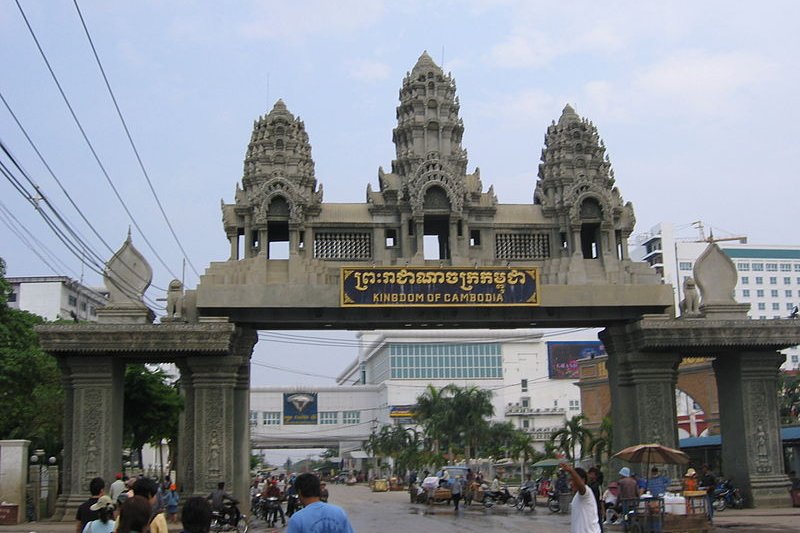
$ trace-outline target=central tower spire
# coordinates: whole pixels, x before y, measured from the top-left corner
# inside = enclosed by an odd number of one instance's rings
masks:
[[[406,73],[399,96],[400,104],[396,109],[398,125],[393,131],[393,141],[396,147],[396,159],[392,163],[392,172],[404,177],[412,175],[424,160],[433,158],[442,161],[457,175],[465,175],[467,165],[467,153],[461,146],[463,131],[463,123],[459,116],[459,101],[455,95],[456,85],[450,74],[446,75],[425,50],[420,57],[410,73]]]

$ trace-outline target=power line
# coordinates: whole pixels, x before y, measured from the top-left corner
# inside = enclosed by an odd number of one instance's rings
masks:
[[[198,278],[201,276],[189,258],[170,221],[156,192],[149,175],[144,165],[122,113],[96,49],[81,11],[78,5],[77,0],[73,0],[77,12],[96,61],[101,73],[110,96],[127,137],[135,155],[140,168],[147,182],[149,188],[168,227],[174,239],[181,251],[184,257]]]
[[[76,277],[75,271],[62,262],[61,266],[63,270],[59,271],[51,262],[59,262],[61,261],[48,250],[38,239],[35,247],[30,241],[36,239],[2,202],[0,202],[0,219],[7,228],[35,255],[49,268],[52,273],[57,275],[62,274],[64,270],[68,271]]]
[[[84,264],[101,277],[105,277],[104,271],[105,265],[96,252],[81,238],[41,191],[1,139],[0,140],[0,149],[36,191],[36,195],[31,194],[8,167],[0,160],[0,172],[34,208],[69,251]],[[108,277],[112,284],[130,297],[134,297],[136,292],[132,285],[126,281],[127,288],[122,286],[115,279]],[[59,226],[42,207],[41,202],[50,209],[61,224]],[[150,305],[159,308],[164,308],[144,295]],[[72,237],[66,236],[62,225]],[[124,265],[129,269],[129,265]]]
[[[0,99],[24,136],[38,157],[40,161],[60,188],[70,203],[84,221],[109,252],[112,256],[115,252],[102,236],[88,219],[69,193],[46,160],[36,144],[26,130],[6,99],[2,96],[2,91],[0,91]],[[44,193],[29,177],[16,160],[7,148],[3,148],[9,157],[35,189],[39,197],[46,201],[54,209]],[[89,251],[91,248],[75,229],[74,235]],[[144,281],[139,274],[124,262],[122,264],[135,276],[141,280]],[[92,251],[92,253],[99,264],[104,264],[104,261],[97,251]],[[165,293],[166,289],[151,283],[151,287]]]
[[[178,279],[147,237],[125,202],[102,162],[87,134],[76,114],[39,42],[33,29],[19,1],[15,0],[17,6],[44,62],[75,123],[107,182],[132,223],[136,228],[152,252],[162,265],[173,278]]]

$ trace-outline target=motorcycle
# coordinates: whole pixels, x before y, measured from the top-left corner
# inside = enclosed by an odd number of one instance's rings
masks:
[[[519,512],[524,511],[526,507],[530,508],[532,513],[536,511],[536,496],[537,488],[534,486],[522,486],[517,497],[516,507]]]
[[[712,505],[715,511],[720,512],[724,510],[728,507],[739,509],[744,507],[744,498],[741,494],[738,488],[735,488],[730,480],[721,480],[715,489],[713,495]]]
[[[290,517],[296,512],[303,508],[303,506],[297,494],[291,494],[287,496],[287,505],[286,516]]]
[[[272,496],[274,497],[267,497],[265,502],[264,509],[265,521],[268,527],[274,527],[280,517],[284,526],[287,522],[283,516],[281,504],[279,498]]]
[[[514,507],[517,503],[517,498],[509,493],[507,485],[504,485],[501,491],[493,492],[489,492],[485,493],[484,500],[488,500],[491,502],[488,506],[486,501],[483,502],[486,507],[491,507],[495,503],[505,504]]]
[[[212,518],[210,527],[210,531],[214,533],[232,532],[243,533],[247,533],[249,526],[246,515],[242,514],[238,508],[238,502],[235,501],[228,504],[223,511],[212,511]]]
[[[548,509],[553,513],[559,513],[560,509],[559,493],[552,489],[547,492],[548,499],[547,502]]]

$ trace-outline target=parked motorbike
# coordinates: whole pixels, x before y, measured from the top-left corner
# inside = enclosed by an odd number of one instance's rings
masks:
[[[536,508],[536,494],[537,488],[534,486],[522,486],[517,497],[516,507],[518,511],[524,511],[528,506],[532,512],[535,512]]]
[[[511,506],[516,506],[517,502],[517,498],[510,493],[506,484],[501,490],[496,492],[487,492],[485,495],[485,499],[489,499],[493,504],[487,506],[485,501],[484,503],[485,506],[490,507],[495,503],[505,504]]]
[[[559,513],[560,509],[559,493],[552,489],[547,492],[548,499],[547,502],[548,509],[553,513]]]
[[[715,489],[713,495],[712,505],[715,511],[720,512],[724,510],[728,507],[739,509],[744,507],[744,498],[738,488],[735,488],[730,480],[721,480]]]

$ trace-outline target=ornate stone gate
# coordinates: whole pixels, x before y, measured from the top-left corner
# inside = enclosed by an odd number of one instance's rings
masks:
[[[322,186],[317,184],[309,139],[303,122],[290,113],[282,100],[255,122],[234,204],[222,204],[222,219],[230,250],[229,261],[210,264],[196,289],[184,292],[179,282],[171,282],[167,316],[157,325],[141,298],[152,276],[146,262],[129,242],[108,264],[107,281],[112,300],[96,325],[45,326],[38,329],[44,349],[60,360],[67,396],[65,492],[61,507],[69,520],[69,509],[84,497],[88,480],[93,474],[112,475],[120,463],[122,368],[127,361],[176,362],[180,370],[187,407],[181,425],[179,479],[190,493],[205,493],[219,480],[232,480],[236,493],[245,493],[249,444],[247,438],[249,359],[258,329],[350,329],[590,326],[607,328],[604,337],[615,377],[614,422],[624,429],[615,434],[617,446],[653,439],[675,445],[674,369],[680,356],[671,346],[653,349],[654,330],[674,339],[674,334],[650,325],[672,323],[672,292],[647,265],[629,260],[626,242],[634,227],[633,205],[622,200],[605,148],[594,125],[568,105],[547,130],[531,201],[499,205],[492,187],[484,191],[480,170],[469,171],[454,80],[424,53],[403,80],[393,138],[397,153],[389,172],[378,169],[378,188],[367,185],[365,203],[324,204]],[[751,373],[754,359],[774,360],[775,342],[729,358],[736,363],[718,365],[725,380]],[[785,482],[773,442],[774,423],[764,419],[756,444],[756,456],[763,452],[774,486]],[[761,378],[741,385],[748,398],[774,391],[774,364]],[[746,427],[742,408],[727,425]],[[289,251],[284,258],[273,254],[279,242]],[[426,251],[426,238],[437,245]]]

